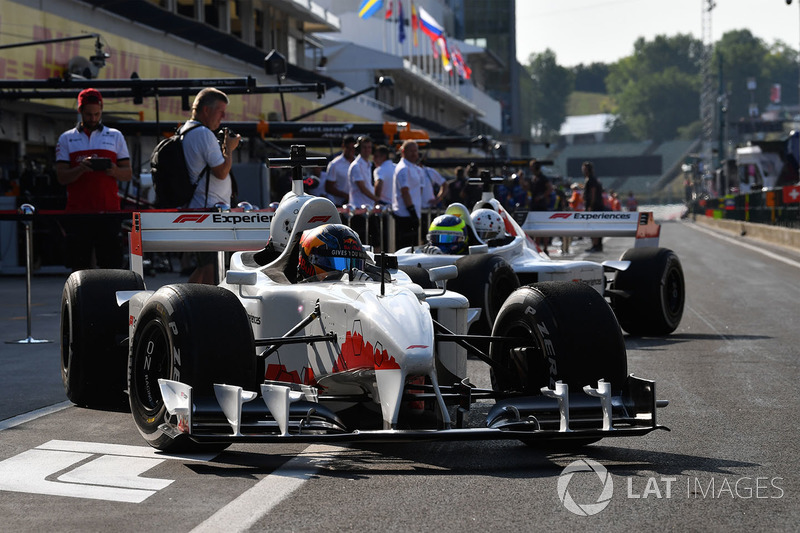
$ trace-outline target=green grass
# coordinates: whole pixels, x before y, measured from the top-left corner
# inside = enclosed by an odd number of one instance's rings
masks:
[[[583,92],[572,92],[567,105],[567,116],[587,115],[605,113],[610,113],[614,106],[613,101],[610,96],[602,94]]]

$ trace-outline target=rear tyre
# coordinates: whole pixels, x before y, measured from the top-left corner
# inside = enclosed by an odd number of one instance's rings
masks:
[[[141,434],[150,445],[161,450],[209,449],[207,446],[200,446],[183,436],[173,439],[163,434],[158,428],[169,416],[163,402],[157,380],[161,378],[177,380],[192,386],[194,402],[214,401],[213,383],[222,383],[241,386],[248,390],[256,390],[263,376],[258,376],[253,335],[246,312],[234,294],[222,288],[207,285],[179,284],[164,286],[150,298],[143,309],[134,331],[128,370],[128,382],[131,413]],[[225,445],[214,445],[214,449],[224,449]]]
[[[128,302],[117,306],[116,291],[136,291],[145,290],[143,280],[137,273],[126,270],[81,270],[71,274],[66,281],[62,295],[60,326],[61,334],[61,376],[66,395],[74,404],[92,407],[120,407],[125,405],[126,373],[128,353]]]
[[[580,391],[584,385],[597,386],[597,380],[604,379],[610,381],[614,395],[621,391],[627,372],[625,344],[619,326],[608,304],[599,293],[587,285],[575,282],[541,282],[520,288],[509,297],[498,314],[492,334],[525,339],[521,342],[507,341],[491,342],[490,357],[499,363],[507,372],[491,371],[492,387],[500,393],[517,392],[529,395],[540,395],[542,386],[553,388],[557,380],[569,385],[571,391]],[[600,439],[568,440],[566,446],[581,446]],[[536,442],[522,440],[528,444],[539,446]]]
[[[458,268],[458,277],[449,281],[447,285],[447,289],[463,294],[469,301],[470,307],[476,307],[481,309],[481,316],[471,327],[470,333],[481,335],[489,335],[491,331],[498,313],[506,300],[520,285],[519,280],[510,265],[500,256],[488,254],[461,257],[455,263]]]
[[[685,301],[685,281],[680,261],[674,252],[665,248],[634,248],[626,251],[619,259],[632,262],[628,269],[617,273],[610,288],[628,293],[628,297],[611,295],[612,305],[621,327],[632,336],[664,336],[673,332],[679,325],[682,317]]]
[[[412,282],[420,286],[424,289],[433,289],[437,287],[430,279],[428,271],[424,268],[420,266],[404,265],[400,265],[399,269],[408,275]]]

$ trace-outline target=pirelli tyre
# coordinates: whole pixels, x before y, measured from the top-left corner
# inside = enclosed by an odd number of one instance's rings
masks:
[[[685,281],[680,261],[674,252],[665,248],[635,248],[625,251],[619,259],[631,262],[629,269],[617,273],[611,285],[611,303],[620,325],[627,333],[637,336],[664,336],[670,334],[679,326],[683,313],[685,301]]]
[[[516,341],[505,340],[491,342],[490,357],[499,363],[504,371],[491,369],[491,380],[494,390],[506,394],[540,395],[542,387],[554,388],[556,380],[568,384],[571,391],[580,391],[586,384],[596,387],[599,379],[610,381],[613,394],[620,393],[627,374],[627,359],[623,336],[611,309],[603,297],[595,290],[581,282],[538,282],[521,287],[508,298],[498,315],[491,335],[521,339]],[[598,438],[571,439],[560,444],[562,448],[583,446],[599,440]],[[539,441],[521,439],[529,445],[540,446]]]
[[[128,368],[128,382],[131,413],[141,434],[150,445],[161,450],[184,450],[199,447],[187,438],[172,439],[157,428],[168,419],[157,381],[161,378],[177,380],[192,386],[194,405],[214,403],[213,383],[220,383],[242,386],[248,390],[256,390],[264,375],[258,376],[253,335],[246,312],[234,294],[219,287],[195,284],[176,284],[162,287],[147,301],[137,321],[133,335]]]
[[[595,386],[600,378],[611,382],[612,388],[620,390],[627,373],[626,351],[623,337],[613,313],[605,299],[595,290],[582,282],[541,282],[521,287],[508,298],[498,314],[492,333],[493,336],[510,337],[521,340],[493,341],[490,348],[490,357],[501,365],[508,372],[491,372],[492,387],[499,392],[517,392],[527,394],[540,394],[542,386],[553,388],[556,381],[561,381],[569,385],[572,390],[580,390],[585,385]]]
[[[519,280],[512,267],[500,256],[489,254],[480,254],[461,257],[455,263],[458,269],[458,276],[447,284],[448,289],[464,295],[469,301],[470,307],[476,307],[481,309],[481,315],[479,319],[471,328],[470,333],[488,335],[491,331],[496,317],[507,297],[513,293],[520,285]]]
[[[134,272],[126,270],[82,270],[72,273],[66,280],[62,294],[60,325],[61,341],[61,372],[62,382],[68,399],[78,405],[92,407],[116,407],[125,405],[126,373],[128,354],[128,304],[117,305],[116,291],[139,291],[144,289],[143,279]]]
[[[428,271],[421,266],[417,265],[400,265],[399,269],[407,274],[413,283],[419,285],[424,289],[432,289],[437,287],[430,279]]]

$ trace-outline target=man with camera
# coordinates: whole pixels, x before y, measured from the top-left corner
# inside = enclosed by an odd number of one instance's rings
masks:
[[[227,95],[215,88],[205,88],[198,93],[193,103],[191,119],[182,126],[181,131],[186,131],[183,141],[183,149],[192,183],[196,183],[194,195],[189,204],[189,208],[199,208],[212,207],[219,202],[230,206],[232,193],[232,181],[229,176],[232,165],[232,153],[240,144],[240,136],[229,132],[227,128],[219,130],[229,102]]]
[[[230,174],[232,163],[232,153],[240,143],[240,136],[232,133],[226,128],[219,130],[229,102],[227,95],[216,88],[205,88],[198,93],[193,103],[191,119],[182,126],[181,131],[185,131],[182,145],[191,181],[197,184],[188,208],[207,208],[219,203],[230,205],[233,191],[232,180]],[[213,284],[215,280],[214,269],[216,253],[199,253],[197,257],[197,269],[190,275],[189,282]]]
[[[120,211],[117,181],[130,181],[132,176],[129,152],[124,138],[120,131],[104,126],[101,121],[103,106],[102,94],[95,89],[88,88],[79,93],[77,102],[81,120],[79,125],[61,134],[56,149],[56,171],[58,182],[67,187],[67,198],[66,211],[76,214],[64,220],[66,236],[66,263],[73,271],[91,268],[93,252],[96,266],[103,268],[122,268],[122,243],[119,224],[91,216],[95,213]]]

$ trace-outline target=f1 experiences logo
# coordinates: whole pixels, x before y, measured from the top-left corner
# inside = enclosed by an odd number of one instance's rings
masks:
[[[569,464],[560,474],[557,484],[557,489],[560,500],[566,509],[579,516],[590,516],[601,512],[610,502],[613,492],[613,481],[610,475],[602,465],[590,459],[580,459]],[[594,503],[579,503],[574,500],[569,490],[569,485],[576,473],[595,473],[598,479],[597,486],[599,495]],[[581,480],[587,476],[578,476]]]

